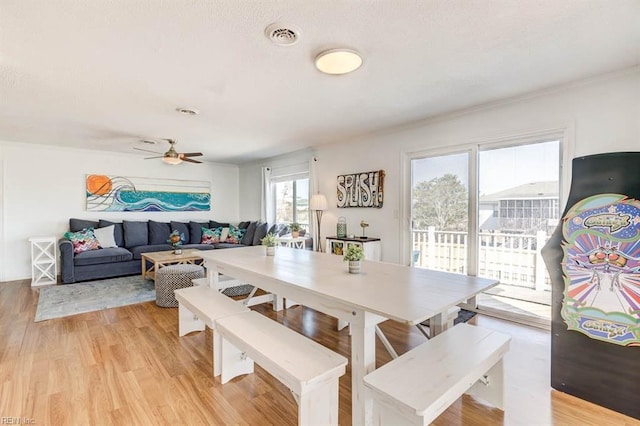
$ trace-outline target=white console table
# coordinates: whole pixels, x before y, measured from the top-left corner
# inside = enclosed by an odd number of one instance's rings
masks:
[[[57,252],[56,237],[34,237],[29,239],[31,247],[32,282],[31,287],[57,283],[57,264],[56,266]]]
[[[369,237],[365,238],[355,237],[351,238],[335,237],[326,237],[326,253],[329,253],[338,255],[342,255],[344,250],[350,245],[357,245],[363,247],[365,258],[366,260],[381,261],[381,242],[380,238],[371,238]]]

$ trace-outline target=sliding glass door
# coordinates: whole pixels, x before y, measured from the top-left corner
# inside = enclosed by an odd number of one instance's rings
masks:
[[[506,141],[499,144],[476,145],[463,152],[439,153],[421,153],[410,156],[411,184],[410,192],[411,208],[410,253],[412,266],[498,279],[500,285],[478,297],[478,309],[501,316],[520,319],[526,322],[547,324],[550,318],[551,287],[540,250],[558,224],[560,212],[560,185],[561,143],[559,137],[525,141]]]
[[[540,251],[558,224],[560,212],[559,200],[560,190],[560,141],[553,141],[525,144],[497,148],[481,149],[478,156],[479,214],[478,276],[500,279],[500,285],[490,290],[478,298],[478,308],[487,311],[496,311],[519,317],[532,322],[551,320],[551,285]]]

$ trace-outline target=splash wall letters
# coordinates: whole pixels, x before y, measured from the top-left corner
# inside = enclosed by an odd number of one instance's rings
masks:
[[[381,208],[383,204],[383,196],[384,170],[379,170],[345,175],[341,175],[337,177],[337,207],[341,208],[358,207],[368,207]]]

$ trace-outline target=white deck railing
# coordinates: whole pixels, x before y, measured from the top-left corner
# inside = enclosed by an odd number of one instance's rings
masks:
[[[550,290],[550,280],[539,250],[544,246],[548,238],[544,231],[539,231],[534,235],[495,233],[485,232],[479,234],[478,276],[495,278],[504,284],[540,290]],[[413,242],[413,266],[467,274],[468,252],[467,233],[450,231],[436,231],[434,227],[430,227],[426,230],[414,230],[412,238]]]

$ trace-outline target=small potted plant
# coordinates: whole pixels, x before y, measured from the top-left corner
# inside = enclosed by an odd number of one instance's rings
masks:
[[[278,243],[278,237],[276,234],[272,233],[267,233],[263,239],[261,241],[262,245],[266,247],[266,255],[269,256],[273,256],[275,253],[275,248]]]
[[[183,253],[182,252],[182,244],[184,240],[184,234],[181,234],[178,230],[174,230],[169,236],[167,243],[171,245],[173,249],[174,254],[178,255]]]
[[[292,238],[298,238],[299,236],[299,232],[301,229],[302,228],[300,224],[296,222],[290,224],[290,227]]]
[[[364,250],[362,246],[357,244],[349,244],[344,252],[343,260],[349,262],[349,273],[357,274],[360,273],[360,264],[364,257]]]

